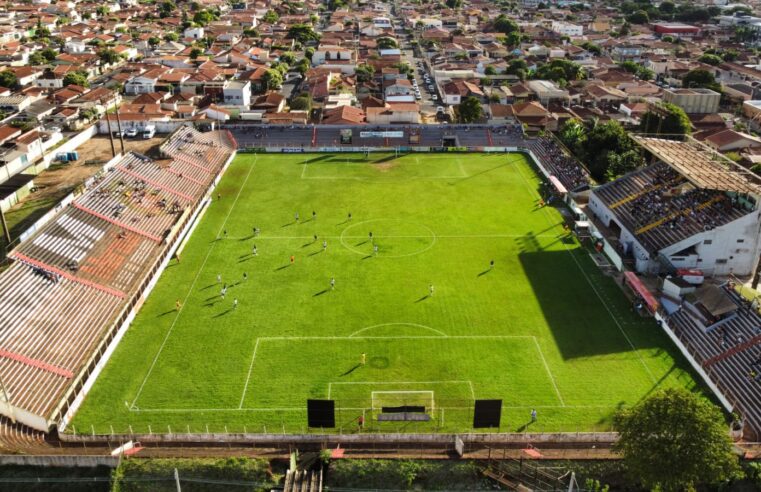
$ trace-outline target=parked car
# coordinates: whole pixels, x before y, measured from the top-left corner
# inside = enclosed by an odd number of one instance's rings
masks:
[[[133,138],[137,137],[138,133],[137,129],[131,128],[124,132],[124,135],[129,138]]]

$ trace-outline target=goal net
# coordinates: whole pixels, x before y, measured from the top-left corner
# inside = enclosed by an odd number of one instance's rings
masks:
[[[434,391],[372,391],[371,396],[372,408],[373,412],[380,412],[384,408],[409,407],[424,407],[426,413],[433,413],[435,409]]]

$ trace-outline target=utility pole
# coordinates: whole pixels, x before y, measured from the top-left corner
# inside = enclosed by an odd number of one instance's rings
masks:
[[[9,229],[7,223],[5,215],[5,212],[0,207],[0,220],[1,220],[4,233],[6,240],[6,242],[7,240],[9,247],[12,241]]]
[[[175,479],[177,492],[181,492],[181,487],[178,470],[176,467],[174,470],[174,477]]]
[[[12,423],[16,424],[15,414],[13,408],[11,404],[9,395],[6,389],[4,382],[0,378],[0,388],[2,391],[3,397],[8,407],[8,412]]]
[[[111,126],[111,121],[108,114],[106,112],[106,117],[108,125],[108,131],[110,143],[110,145],[112,153],[112,157],[116,157],[116,151],[113,136],[113,132]]]
[[[118,106],[117,106],[115,111],[116,115],[118,129],[120,141],[121,149],[121,153],[125,155],[125,150],[123,133],[121,125],[119,113]]]

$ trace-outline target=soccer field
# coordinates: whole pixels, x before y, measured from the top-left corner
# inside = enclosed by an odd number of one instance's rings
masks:
[[[471,428],[473,399],[502,399],[502,431],[584,431],[609,429],[616,409],[634,404],[656,388],[681,386],[701,391],[685,361],[654,322],[634,315],[619,288],[596,268],[586,250],[564,231],[558,209],[538,206],[540,180],[523,154],[476,154],[348,155],[240,154],[228,169],[214,199],[176,262],[170,263],[67,430],[81,432],[204,432],[209,431],[298,432],[305,430],[307,398],[335,399],[337,431],[355,431],[357,418],[365,412],[366,429],[382,431],[465,431]],[[423,405],[433,418],[427,423],[376,422],[376,409],[396,404]],[[530,423],[530,410],[537,409],[538,421]]]

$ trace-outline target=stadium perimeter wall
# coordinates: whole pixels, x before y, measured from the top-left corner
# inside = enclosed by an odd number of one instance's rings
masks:
[[[67,394],[62,404],[66,403],[74,396],[58,423],[58,431],[63,433],[76,412],[79,408],[124,335],[145,300],[155,286],[162,273],[175,253],[196,226],[208,206],[211,194],[235,157],[237,152],[232,152],[215,179],[206,191],[202,199],[182,225],[176,229],[176,233],[169,239],[170,245],[159,260],[158,265],[151,270],[145,282],[145,287],[139,290],[114,324],[118,328],[106,345],[106,336],[102,341],[99,350],[95,352],[91,361],[86,365],[81,374],[88,373],[84,383],[76,392]]]
[[[95,436],[72,436],[63,432],[81,404],[121,339],[145,299],[152,289],[174,253],[180,251],[204,214],[211,194],[237,153],[233,152],[197,207],[191,218],[184,226],[165,255],[159,267],[153,274],[146,288],[140,295],[140,303],[131,303],[129,312],[103,354],[58,425],[62,441],[73,442],[91,442],[96,441],[109,442],[136,439],[148,442],[247,442],[272,442],[274,434],[162,434]],[[528,148],[490,146],[480,147],[329,147],[311,148],[267,147],[239,149],[243,153],[360,153],[368,150],[375,152],[425,152],[429,153],[518,152],[527,155],[546,180],[551,175],[534,153]],[[678,338],[661,315],[657,312],[655,317],[661,327],[686,358],[727,411],[731,412],[734,407]],[[347,437],[358,437],[363,435],[277,435],[277,441],[283,443],[328,442],[346,442]],[[420,442],[421,435],[427,438],[422,440],[429,443],[428,436],[454,439],[454,435],[428,434],[373,434],[373,441],[386,442],[390,439],[396,442]],[[602,442],[614,442],[616,433],[589,433],[581,435]],[[489,443],[489,436],[502,436],[496,440],[502,442],[509,434],[467,434],[476,442]],[[558,436],[554,434],[536,434],[531,437],[532,442],[542,442],[542,436]],[[580,208],[569,194],[564,198],[567,204],[576,209]],[[578,439],[580,434],[571,434]],[[527,434],[518,434],[524,438]]]

